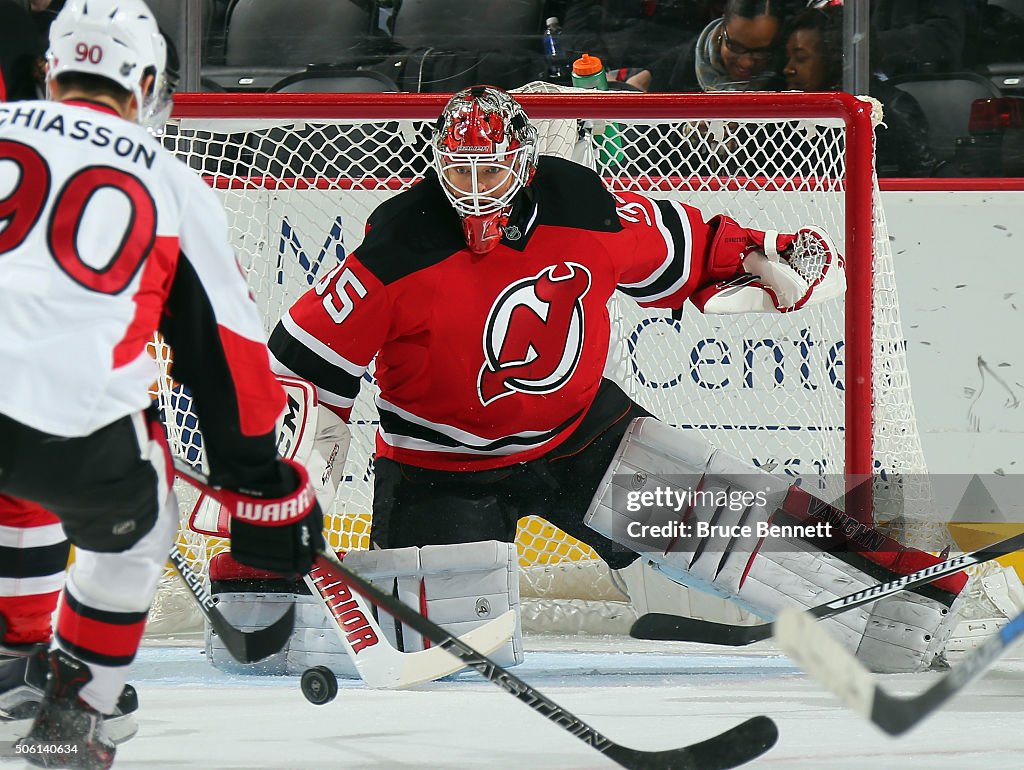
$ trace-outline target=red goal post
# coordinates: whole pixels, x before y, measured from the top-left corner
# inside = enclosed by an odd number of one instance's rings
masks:
[[[516,94],[532,120],[545,128],[546,151],[589,158],[611,188],[693,202],[707,214],[728,213],[749,226],[787,231],[808,223],[825,227],[846,257],[848,289],[845,299],[788,315],[703,317],[690,306],[680,322],[622,301],[611,308],[620,334],[612,342],[612,371],[631,395],[667,421],[698,430],[728,450],[781,472],[838,479],[888,474],[889,480],[925,472],[910,393],[891,253],[874,170],[874,129],[879,117],[877,104],[842,93],[722,93],[674,95],[575,91]],[[179,94],[164,144],[204,176],[224,201],[236,247],[269,329],[325,265],[357,246],[367,214],[381,199],[413,184],[427,167],[426,138],[447,94]],[[353,416],[355,434],[343,485],[329,527],[337,547],[366,547],[374,410],[365,397]],[[166,377],[159,389],[175,451],[199,459],[202,451],[186,401]],[[523,566],[586,558],[589,548],[565,547],[564,535],[531,523],[533,540],[518,539]],[[899,488],[891,512],[921,523],[922,545],[940,548],[942,541],[906,489]],[[181,538],[193,560],[201,565],[211,544],[186,534]]]

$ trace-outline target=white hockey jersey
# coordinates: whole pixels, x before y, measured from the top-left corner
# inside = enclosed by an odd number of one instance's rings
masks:
[[[284,404],[283,392],[270,373],[264,333],[256,307],[227,237],[226,219],[219,201],[201,178],[160,146],[143,128],[120,118],[108,108],[94,103],[29,101],[0,105],[0,265],[0,413],[41,431],[62,436],[82,436],[149,405],[148,389],[159,373],[146,347],[158,329],[174,349],[174,377],[189,386],[197,405],[206,404],[200,415],[206,442],[220,445],[271,432]]]

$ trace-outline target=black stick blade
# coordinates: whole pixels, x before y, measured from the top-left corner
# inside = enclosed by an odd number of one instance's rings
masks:
[[[216,610],[212,611],[209,616],[212,628],[221,638],[230,654],[239,662],[248,663],[259,661],[272,655],[283,649],[293,632],[295,616],[295,606],[293,602],[278,620],[266,627],[246,632],[233,626]]]
[[[227,621],[217,608],[216,603],[198,575],[191,567],[176,545],[171,545],[169,559],[195,600],[199,609],[214,630],[222,639],[228,652],[239,662],[248,663],[259,661],[281,650],[289,640],[294,626],[295,610],[294,603],[290,604],[284,614],[270,626],[247,632],[237,628]]]
[[[639,751],[618,745],[605,749],[604,753],[624,767],[634,770],[728,770],[742,765],[760,756],[774,746],[778,738],[778,728],[768,716],[756,716],[720,734],[701,742],[680,748],[661,751]]]
[[[747,626],[730,625],[660,613],[648,613],[637,619],[629,631],[632,638],[661,641],[680,641],[727,646],[744,646],[772,637],[772,627],[770,623]]]

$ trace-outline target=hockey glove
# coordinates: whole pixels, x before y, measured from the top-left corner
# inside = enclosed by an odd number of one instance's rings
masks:
[[[817,302],[837,296],[830,284],[827,291],[825,282],[830,273],[843,268],[842,261],[833,243],[823,231],[814,227],[804,227],[794,236],[768,232],[764,234],[763,249],[751,249],[743,260],[744,269],[758,278],[780,313],[798,309],[809,303],[813,292],[818,292]],[[845,290],[845,282],[837,294]]]
[[[280,481],[274,484],[261,485],[230,491],[231,500],[222,495],[222,500],[231,512],[231,554],[239,562],[248,566],[288,574],[304,574],[308,572],[317,553],[323,549],[323,515],[307,473],[301,464],[282,458],[279,462]]]
[[[721,216],[713,219],[711,223],[716,228],[711,247],[709,276],[720,280],[698,290],[691,300],[703,313],[722,314],[749,312],[789,312],[841,296],[846,290],[845,262],[827,234],[818,227],[807,226],[792,234],[742,228],[729,217]]]

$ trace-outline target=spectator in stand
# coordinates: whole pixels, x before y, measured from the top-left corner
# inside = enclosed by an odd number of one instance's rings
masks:
[[[697,38],[667,52],[647,69],[628,79],[628,83],[646,91],[681,92],[735,90],[777,90],[785,85],[778,71],[781,55],[780,40],[785,6],[783,0],[728,0],[723,15],[707,25]]]
[[[574,57],[585,52],[597,56],[610,67],[609,76],[625,81],[625,74],[636,74],[680,40],[694,38],[708,22],[721,16],[721,0],[634,0],[573,0],[563,12],[563,43],[567,52]]]
[[[904,74],[957,71],[962,66],[967,20],[966,4],[961,0],[873,0],[871,4],[872,59],[883,79]]]
[[[22,5],[14,0],[0,0],[0,101],[31,99],[38,98],[37,87],[42,82],[37,77],[37,65],[46,46],[39,44],[32,17]]]
[[[782,71],[789,89],[804,91],[842,91],[843,51],[842,4],[831,4],[821,8],[809,8],[794,16],[787,24],[785,37],[786,63]],[[927,142],[927,119],[915,99],[910,95],[893,87],[876,76],[871,76],[871,94],[883,104],[885,125],[877,133],[876,161],[880,175],[914,177],[931,177],[940,166]]]

